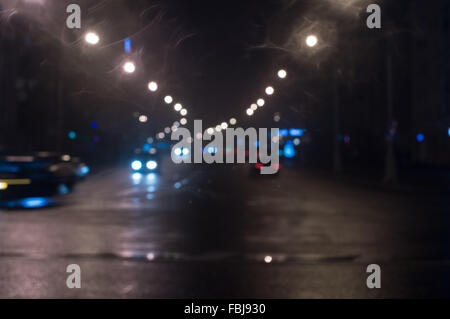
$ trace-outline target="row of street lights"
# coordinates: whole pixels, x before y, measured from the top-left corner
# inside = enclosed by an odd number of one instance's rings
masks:
[[[260,98],[248,108],[246,109],[246,113],[249,117],[253,116],[258,109],[263,107],[267,102],[262,98]],[[312,48],[316,46],[319,42],[318,36],[310,34],[306,37],[305,42],[308,47]],[[208,134],[212,135],[214,131],[221,132],[219,131],[224,130],[229,126],[225,121],[221,125],[217,125],[214,130],[214,128],[210,128],[207,130]],[[274,86],[268,86],[265,90],[265,94],[268,96],[272,96],[275,92]],[[277,74],[278,78],[283,79],[287,78],[287,71],[283,69],[280,69]],[[228,122],[232,125],[236,125],[237,121],[234,117]]]
[[[171,128],[166,128],[164,132],[157,133],[157,137],[163,136],[171,131],[175,131],[180,125],[187,125],[187,120],[185,117],[188,113],[187,109],[183,107],[181,103],[177,103],[173,105],[176,112],[179,112],[182,117],[179,121],[174,122]],[[98,34],[94,32],[87,32],[84,38],[87,43],[91,45],[96,45],[100,43],[100,38]],[[130,74],[134,73],[136,70],[136,66],[134,62],[128,60],[123,63],[122,68],[125,73]],[[147,86],[149,91],[153,93],[157,91],[159,87],[157,82],[153,81],[150,81]],[[169,95],[164,96],[164,102],[170,106],[174,101],[173,97]],[[145,115],[140,115],[138,118],[139,122],[144,123],[148,122],[148,117]]]
[[[163,137],[171,131],[175,131],[180,125],[187,125],[187,120],[185,117],[188,113],[187,109],[183,107],[181,103],[175,103],[173,106],[175,111],[180,113],[183,118],[179,122],[175,122],[171,128],[166,128],[164,132],[157,133],[157,137],[159,138]],[[237,124],[237,120],[233,117],[228,122],[224,122],[208,129],[207,133],[211,135],[216,131],[219,132],[227,129],[231,125],[233,126]],[[245,111],[248,116],[253,116],[258,109],[263,107],[267,102],[262,98],[260,98]],[[97,45],[100,41],[99,35],[94,32],[88,32],[85,36],[85,41],[91,45]],[[134,73],[136,69],[135,63],[131,61],[125,61],[122,67],[124,72],[128,74]],[[305,40],[306,45],[311,48],[315,47],[319,41],[318,37],[315,35],[308,35]],[[155,93],[158,89],[158,85],[155,81],[148,82],[148,90]],[[272,96],[275,92],[274,86],[267,86],[264,93],[268,96]],[[280,79],[285,79],[287,76],[287,71],[283,69],[280,69],[277,74]],[[164,102],[170,106],[174,101],[173,97],[167,94],[164,98]],[[138,120],[142,123],[146,123],[149,118],[145,115],[141,115]]]

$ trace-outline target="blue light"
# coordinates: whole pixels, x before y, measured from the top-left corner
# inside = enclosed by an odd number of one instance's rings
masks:
[[[289,133],[292,137],[301,137],[303,135],[304,131],[301,129],[291,129],[290,128]]]
[[[46,206],[50,203],[48,199],[40,197],[36,197],[38,198],[28,198],[24,199],[19,202],[19,206],[26,208],[41,208]]]
[[[448,129],[448,136],[450,136],[450,126]]]
[[[81,167],[79,171],[82,176],[86,176],[88,173],[89,175],[90,169],[88,166],[84,166],[82,167]]]
[[[126,38],[124,42],[124,49],[126,53],[130,53],[131,51],[131,40],[130,38]]]
[[[146,143],[142,148],[142,149],[144,152],[148,152],[150,150],[151,146],[150,144]]]
[[[60,184],[58,187],[58,193],[61,195],[65,195],[69,193],[70,191],[70,190],[67,185],[63,184]]]
[[[291,144],[293,143],[288,143],[284,146],[283,153],[286,158],[291,158],[295,157],[295,150],[293,145]]]
[[[98,128],[98,123],[96,122],[92,122],[91,124],[91,128],[94,129]]]
[[[425,139],[425,138],[424,134],[420,133],[418,134],[417,134],[416,138],[419,143],[422,143]]]
[[[169,148],[169,144],[165,142],[161,142],[157,144],[157,147],[163,149],[167,149]]]
[[[216,154],[218,152],[218,148],[214,146],[211,146],[207,148],[206,151],[207,153],[212,154]]]
[[[288,136],[288,130],[286,129],[280,129],[279,132],[279,136],[284,137]]]
[[[71,130],[68,134],[69,139],[73,140],[76,139],[77,135],[76,132],[72,131]]]

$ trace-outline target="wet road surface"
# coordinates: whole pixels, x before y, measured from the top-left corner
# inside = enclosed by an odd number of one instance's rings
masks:
[[[310,172],[286,167],[278,177],[250,176],[249,166],[220,166],[172,165],[167,158],[159,175],[133,175],[126,166],[107,169],[82,182],[73,194],[68,195],[60,206],[35,210],[0,210],[0,297],[63,298],[352,298],[450,297],[450,228],[448,196],[430,192],[389,192],[318,176]],[[380,264],[382,271],[382,289],[369,290],[366,285],[366,266],[373,263]],[[77,263],[81,267],[82,289],[66,288],[66,266]]]

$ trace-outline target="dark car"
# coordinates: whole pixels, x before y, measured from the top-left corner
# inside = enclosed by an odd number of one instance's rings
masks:
[[[47,197],[69,193],[77,181],[89,172],[89,168],[78,159],[73,159],[68,155],[59,155],[55,153],[44,152],[27,155],[6,155],[0,157],[0,201],[13,200],[24,198]]]

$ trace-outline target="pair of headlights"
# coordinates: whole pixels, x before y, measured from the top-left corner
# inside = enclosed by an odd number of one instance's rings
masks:
[[[191,153],[190,152],[189,148],[177,148],[174,150],[174,154],[177,156],[187,156]]]
[[[137,171],[143,168],[143,163],[140,161],[137,160],[132,162],[131,166],[133,170]],[[157,162],[152,160],[150,162],[149,160],[146,164],[147,169],[151,170],[155,170],[158,166]]]

